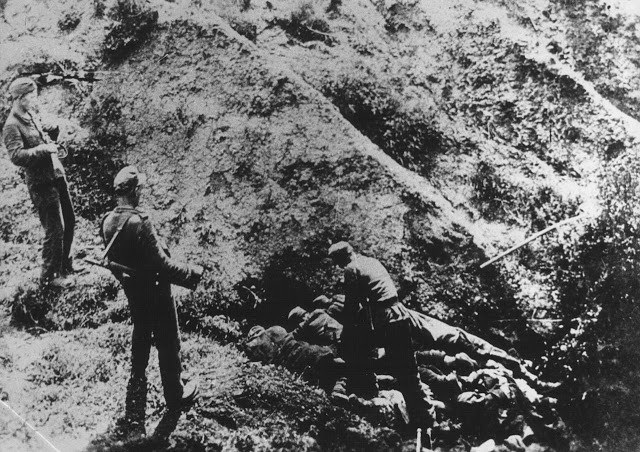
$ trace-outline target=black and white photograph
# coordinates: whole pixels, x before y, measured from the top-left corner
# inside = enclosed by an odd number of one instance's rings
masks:
[[[0,452],[635,452],[640,450],[640,0],[0,0]]]

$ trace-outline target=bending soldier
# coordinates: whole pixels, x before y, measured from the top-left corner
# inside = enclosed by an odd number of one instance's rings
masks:
[[[349,243],[339,242],[329,247],[329,255],[335,264],[345,269],[344,279],[345,283],[344,324],[341,345],[343,349],[343,356],[347,365],[348,391],[369,399],[378,391],[374,372],[375,346],[380,345],[385,349],[391,372],[396,379],[406,401],[411,423],[416,427],[423,427],[424,431],[432,419],[429,413],[429,405],[423,394],[411,338],[411,326],[407,309],[398,299],[396,288],[389,274],[380,262],[373,258],[356,254]]]
[[[38,94],[36,83],[28,77],[15,79],[9,86],[9,94],[12,100],[12,107],[3,129],[4,143],[12,163],[23,168],[26,183],[32,202],[38,213],[40,221],[45,232],[42,247],[42,267],[40,277],[41,288],[54,287],[68,287],[72,281],[65,277],[74,272],[70,256],[74,234],[75,216],[64,169],[58,157],[58,148],[54,142],[59,133],[59,128],[43,128],[35,114]]]
[[[128,300],[133,324],[131,366],[131,372],[127,388],[124,418],[119,421],[117,433],[145,435],[144,421],[147,391],[146,370],[153,336],[158,353],[160,370],[167,410],[179,413],[180,409],[194,400],[197,395],[197,383],[191,382],[183,385],[181,378],[180,341],[176,307],[171,295],[171,283],[194,289],[201,278],[203,269],[179,263],[169,257],[168,250],[162,247],[147,216],[138,209],[141,191],[146,178],[131,165],[121,170],[114,179],[114,186],[118,201],[117,207],[102,219],[101,234],[107,247],[106,254],[111,261],[131,269],[133,274],[112,270],[121,283]]]

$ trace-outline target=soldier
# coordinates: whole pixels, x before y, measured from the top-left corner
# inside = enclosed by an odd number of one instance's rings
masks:
[[[38,212],[39,218],[45,232],[42,248],[42,266],[39,285],[43,288],[69,286],[71,281],[67,276],[74,272],[70,255],[74,234],[75,218],[72,201],[69,192],[64,169],[58,157],[58,148],[53,140],[57,139],[59,128],[43,128],[35,115],[38,94],[35,82],[29,78],[18,78],[9,85],[9,94],[12,100],[12,107],[3,129],[4,143],[12,163],[24,169],[25,181],[33,204]]]
[[[334,351],[331,347],[311,344],[297,339],[290,333],[280,326],[272,326],[266,329],[261,326],[254,326],[249,332],[246,348],[246,352],[250,359],[260,361],[267,364],[281,365],[293,372],[299,373],[312,383],[316,383],[324,389],[329,390],[336,381],[342,363],[337,358]]]
[[[376,345],[384,346],[391,372],[398,382],[399,387],[405,398],[411,422],[414,427],[422,427],[425,432],[427,424],[433,420],[429,414],[429,406],[422,389],[411,338],[411,326],[407,309],[399,300],[395,286],[389,274],[377,259],[357,254],[348,242],[339,242],[332,245],[328,252],[334,263],[345,270],[344,278],[345,290],[344,316],[345,320],[342,337],[343,356],[347,364],[349,391],[366,398],[371,398],[377,391],[376,377],[373,370],[375,355],[373,351]]]
[[[168,412],[177,413],[196,398],[198,387],[194,381],[184,384],[181,380],[180,341],[176,307],[171,295],[171,283],[192,289],[196,287],[202,276],[203,269],[198,266],[185,265],[172,259],[157,237],[147,215],[138,209],[141,191],[146,179],[133,165],[122,169],[113,180],[118,203],[117,207],[102,219],[101,234],[107,247],[105,252],[109,260],[113,262],[112,271],[121,283],[127,297],[133,323],[131,371],[126,393],[125,416],[118,422],[116,432],[125,436],[130,434],[145,435],[144,419],[147,393],[146,369],[153,335],[158,353],[161,377]],[[156,431],[156,436],[166,433]]]
[[[311,312],[308,312],[299,306],[290,311],[288,319],[295,326],[292,334],[295,339],[319,345],[335,346],[339,343],[343,328],[342,324],[330,316],[322,309],[316,309]]]

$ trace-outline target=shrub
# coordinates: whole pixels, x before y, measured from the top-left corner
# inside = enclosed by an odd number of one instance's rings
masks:
[[[42,328],[48,330],[66,330],[81,327],[95,327],[108,320],[103,313],[106,303],[115,299],[119,289],[115,279],[108,277],[92,278],[88,281],[78,279],[75,286],[68,289],[60,290],[42,291],[36,284],[18,288],[10,301],[12,320],[16,325]]]
[[[90,220],[94,220],[115,207],[115,200],[113,192],[113,179],[118,171],[125,165],[119,157],[127,147],[123,138],[118,136],[103,136],[97,138],[93,138],[81,143],[73,143],[68,146],[69,154],[65,162],[73,194],[75,208],[78,214]]]
[[[85,141],[72,142],[67,145],[69,154],[65,162],[74,198],[75,207],[78,214],[90,220],[95,220],[115,206],[115,202],[112,184],[117,171],[125,165],[122,156],[125,156],[128,148],[126,140],[118,126],[118,120],[121,116],[121,109],[119,100],[112,96],[91,99],[90,107],[84,114],[81,122],[91,130],[91,136]]]
[[[239,34],[245,37],[251,41],[255,43],[257,38],[257,28],[256,24],[246,20],[242,20],[237,18],[233,18],[230,22],[230,26]]]
[[[53,295],[42,293],[37,286],[27,286],[18,288],[11,303],[11,315],[12,321],[16,324],[29,327],[31,326],[47,327],[51,324],[46,320],[46,316],[51,309],[53,302]]]
[[[472,177],[471,182],[475,192],[473,200],[483,216],[491,221],[500,220],[513,224],[526,225],[534,231],[544,229],[552,224],[577,214],[580,200],[575,198],[566,200],[559,196],[550,186],[540,186],[533,194],[525,189],[510,182],[498,174],[493,166],[485,162],[480,162],[476,172]]]
[[[640,401],[639,356],[640,295],[639,262],[640,250],[640,164],[631,151],[609,162],[602,175],[601,194],[603,205],[603,213],[578,240],[566,247],[558,262],[556,276],[559,289],[559,306],[566,325],[563,336],[550,352],[544,369],[552,376],[565,377],[569,382],[568,406],[577,407],[568,412],[576,429],[586,435],[604,440],[612,450],[626,450],[630,442],[637,442],[638,437],[635,426],[639,420],[636,407]]]
[[[432,113],[418,106],[407,107],[399,92],[391,88],[392,82],[388,80],[384,82],[376,80],[375,74],[362,71],[357,74],[344,74],[333,80],[329,80],[322,88],[323,93],[337,106],[343,116],[355,127],[388,154],[404,166],[422,172],[429,172],[435,155],[443,149],[443,135],[436,129]]]
[[[105,59],[117,62],[123,59],[132,50],[145,39],[148,34],[155,28],[158,18],[158,12],[150,9],[139,0],[117,0],[117,2],[109,12],[109,16],[115,21],[105,38],[102,49]]]
[[[283,28],[289,35],[303,42],[313,41],[314,40],[321,41],[328,45],[333,45],[336,39],[330,35],[330,28],[326,20],[321,17],[319,12],[315,8],[312,2],[306,1],[302,1],[297,8],[293,10],[288,18],[281,18],[276,20],[277,24]]]
[[[94,17],[99,19],[104,17],[105,11],[106,11],[106,7],[104,1],[105,0],[93,0],[94,13]]]
[[[81,21],[81,17],[79,13],[75,11],[67,13],[58,21],[58,26],[61,31],[65,32],[75,30]]]

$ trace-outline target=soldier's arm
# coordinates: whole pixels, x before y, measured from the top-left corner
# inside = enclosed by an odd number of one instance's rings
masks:
[[[362,298],[362,290],[360,289],[358,276],[356,270],[348,267],[345,271],[344,280],[345,297],[344,308],[344,325],[345,327],[353,325],[356,323],[357,315],[359,309],[363,301]]]
[[[140,223],[138,229],[138,236],[142,260],[142,268],[151,271],[159,273],[161,277],[166,278],[170,283],[193,289],[197,286],[202,276],[202,270],[198,267],[178,262],[168,256],[162,248],[149,221],[144,218]]]
[[[309,317],[299,324],[291,333],[292,337],[297,340],[308,341],[309,337],[309,326],[311,319],[310,315]]]
[[[58,138],[60,134],[60,127],[57,125],[48,125],[48,124],[42,126],[43,131],[49,136],[51,140],[55,142]]]
[[[9,124],[4,127],[3,135],[4,143],[12,163],[19,166],[26,167],[33,166],[40,163],[45,159],[50,158],[50,154],[47,149],[47,145],[41,145],[31,148],[26,149],[20,132],[18,126],[13,124]]]

